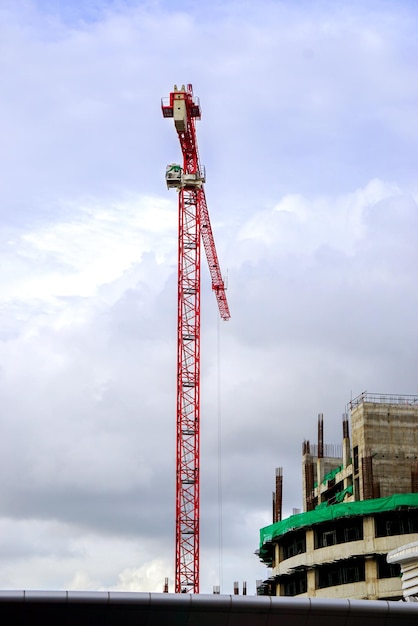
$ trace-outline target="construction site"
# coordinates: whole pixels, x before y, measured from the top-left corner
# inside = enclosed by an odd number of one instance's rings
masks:
[[[342,599],[401,600],[400,565],[387,562],[387,554],[407,541],[412,541],[418,529],[418,433],[415,427],[418,416],[418,396],[391,396],[363,393],[348,404],[348,412],[343,415],[341,445],[324,444],[324,422],[322,413],[318,417],[318,440],[316,445],[304,440],[302,455],[303,512],[282,521],[283,470],[276,470],[276,489],[273,495],[273,524],[261,530],[259,557],[273,572],[266,581],[257,583],[257,595],[284,596],[330,597]],[[175,592],[198,594],[200,567],[200,296],[201,277],[200,246],[204,248],[220,316],[225,322],[230,316],[225,284],[221,273],[204,190],[205,170],[200,161],[195,125],[201,116],[200,104],[190,85],[177,87],[161,103],[163,117],[173,119],[182,154],[182,164],[172,163],[166,167],[166,186],[178,193],[179,232],[178,237],[177,402],[176,429],[176,495]],[[239,595],[237,582],[233,594]],[[163,590],[168,593],[168,578]]]
[[[235,583],[233,596],[221,596],[219,585],[212,596],[200,596],[200,382],[201,246],[205,250],[212,285],[221,319],[227,321],[230,317],[225,285],[217,255],[204,189],[205,171],[200,161],[195,126],[201,115],[200,105],[190,85],[177,87],[161,103],[162,117],[173,119],[182,154],[182,163],[169,163],[166,169],[166,185],[178,193],[177,369],[176,420],[175,567],[174,594],[169,594],[167,577],[161,594],[97,592],[0,592],[0,612],[2,617],[14,622],[31,620],[44,625],[63,621],[67,623],[146,624],[172,623],[181,624],[283,624],[289,619],[294,625],[353,624],[413,624],[418,606],[395,605],[388,602],[402,599],[401,569],[395,553],[405,544],[413,544],[418,532],[418,396],[394,396],[364,393],[349,402],[347,411],[342,417],[342,444],[324,444],[324,414],[318,415],[318,440],[314,444],[305,439],[302,446],[302,476],[303,510],[283,519],[283,467],[277,468],[271,524],[261,529],[258,556],[270,571],[265,580],[257,582],[257,596],[239,598],[239,585]],[[381,601],[356,604],[356,600]],[[242,594],[246,596],[246,582]]]
[[[388,553],[417,539],[418,523],[418,396],[397,396],[364,392],[348,404],[348,412],[342,415],[342,444],[324,444],[324,414],[318,415],[318,439],[315,443],[305,440],[302,445],[302,473],[303,511],[286,518],[282,518],[283,468],[276,469],[276,487],[273,493],[273,524],[260,529],[259,558],[271,569],[271,575],[258,586],[258,593],[266,595],[346,598],[376,600],[402,600],[402,589],[399,563],[386,561]]]

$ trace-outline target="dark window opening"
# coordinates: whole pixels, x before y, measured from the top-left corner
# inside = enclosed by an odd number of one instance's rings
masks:
[[[319,567],[317,571],[317,588],[324,588],[363,581],[365,580],[365,570],[364,559],[351,559],[346,561],[335,564],[329,564]]]
[[[402,510],[379,514],[375,516],[375,536],[380,537],[416,533],[418,532],[418,510],[414,509],[409,510]]]
[[[337,521],[331,524],[322,524],[315,532],[315,548],[322,548],[342,543],[354,541],[363,539],[363,521],[362,517],[357,519],[349,519]]]
[[[329,530],[331,531],[327,531],[323,532],[321,537],[323,546],[331,546],[336,544],[336,530]]]
[[[359,469],[359,463],[358,450],[358,446],[355,446],[353,450],[353,464],[354,474],[357,474]]]
[[[391,578],[400,577],[401,573],[401,569],[399,564],[395,563],[393,564],[389,564],[386,559],[386,555],[378,555],[377,560],[377,575],[379,579],[384,578]]]
[[[281,544],[283,557],[283,561],[287,559],[302,553],[306,553],[306,541],[305,532],[299,532],[290,534],[284,538]]]
[[[341,493],[344,489],[344,481],[335,482],[335,479],[328,481],[328,487],[327,491],[323,495],[323,499],[333,504],[337,502],[338,495],[337,494]]]
[[[305,572],[297,573],[292,575],[288,577],[284,583],[284,596],[293,596],[308,592],[307,591],[307,575],[306,570]]]

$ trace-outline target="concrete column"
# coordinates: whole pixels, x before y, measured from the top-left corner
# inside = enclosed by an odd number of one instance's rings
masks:
[[[365,599],[371,600],[375,600],[378,598],[377,589],[377,562],[375,556],[371,555],[365,557],[365,570],[366,588],[367,598]]]
[[[279,583],[277,583],[276,586],[276,596],[279,596],[284,595],[284,586]]]
[[[375,522],[374,517],[368,516],[363,518],[364,548],[368,554],[365,558],[365,569],[366,589],[367,599],[378,599],[377,588],[378,588],[377,583],[377,563],[375,553]]]
[[[311,528],[306,530],[306,536],[305,534],[306,540],[306,553],[307,555],[311,555],[313,554],[314,546],[314,530]]]
[[[316,594],[316,580],[315,569],[308,567],[307,572],[307,592],[309,597],[314,597]],[[307,561],[312,563],[314,551],[314,530],[311,528],[306,530],[306,554],[309,560]]]
[[[374,554],[375,550],[375,522],[373,517],[368,516],[363,518],[364,549],[366,553]]]
[[[278,566],[280,562],[280,546],[278,542],[274,544],[274,560],[273,567],[278,567]]]
[[[343,449],[343,465],[345,469],[350,463],[351,455],[350,443],[350,439],[348,438],[344,438],[343,441],[342,445]]]
[[[309,568],[307,571],[307,593],[308,597],[315,597],[316,595],[316,573],[314,568]]]

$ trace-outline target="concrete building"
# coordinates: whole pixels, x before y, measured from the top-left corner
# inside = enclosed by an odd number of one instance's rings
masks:
[[[262,561],[272,568],[270,578],[259,585],[259,593],[269,595],[398,600],[402,598],[399,563],[387,563],[387,554],[402,545],[418,540],[418,396],[392,396],[364,393],[349,403],[351,422],[351,438],[348,414],[343,414],[343,436],[341,445],[325,445],[323,441],[323,415],[318,416],[318,442],[314,446],[307,440],[302,444],[303,511],[282,520],[282,468],[276,470],[276,490],[273,495],[273,524],[261,529],[259,555]]]

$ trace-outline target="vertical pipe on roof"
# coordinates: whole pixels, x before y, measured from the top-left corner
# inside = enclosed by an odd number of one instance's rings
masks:
[[[319,413],[318,416],[318,458],[323,458],[324,454],[323,432],[323,413]]]
[[[314,509],[314,465],[312,457],[310,451],[310,442],[305,440],[302,447],[303,453],[303,468],[304,490],[304,511],[309,511]]]
[[[324,466],[323,459],[324,455],[323,424],[323,413],[318,413],[318,448],[317,471],[317,478],[318,486],[322,482],[324,473]]]
[[[343,468],[347,467],[350,463],[351,455],[351,449],[349,433],[349,427],[348,416],[345,412],[342,417],[343,417],[343,448],[342,452],[343,456]]]
[[[278,467],[280,468],[276,468],[276,472],[275,497],[274,496],[275,504],[275,517],[274,522],[282,521],[282,500],[283,478],[283,467]]]

